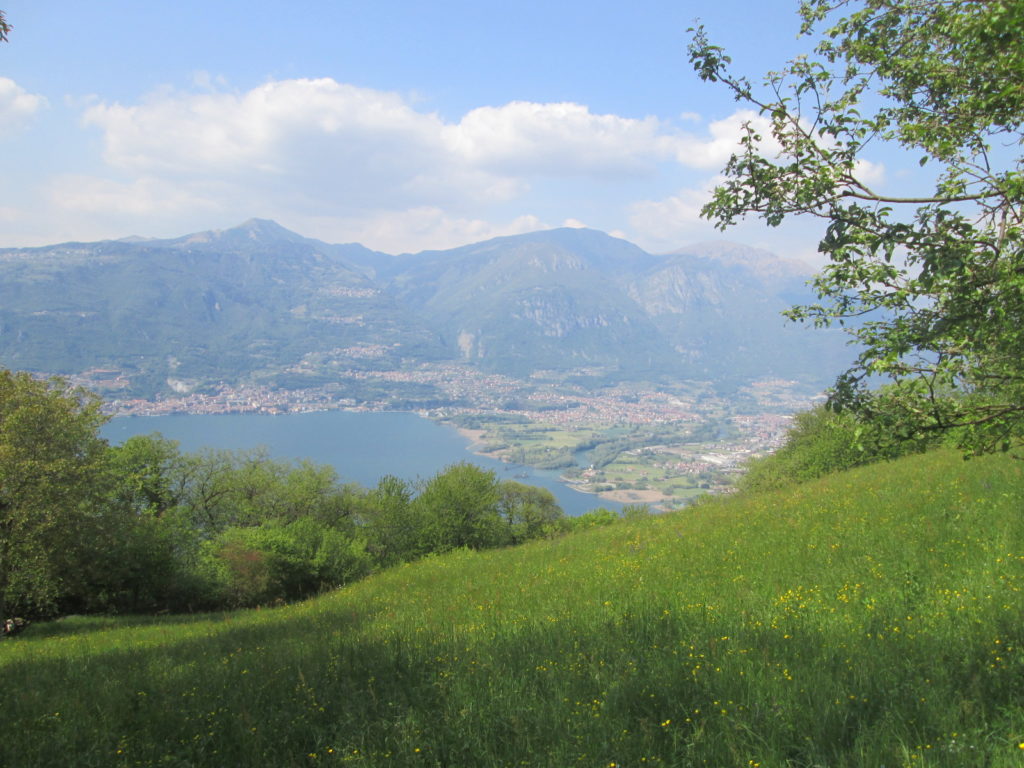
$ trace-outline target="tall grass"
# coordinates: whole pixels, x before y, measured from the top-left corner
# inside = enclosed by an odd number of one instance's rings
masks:
[[[714,501],[679,512],[488,553],[459,552],[391,570],[317,600],[280,609],[159,620],[65,619],[0,644],[0,766],[312,766],[341,764],[423,766],[1019,766],[1024,755],[1024,465],[1000,456],[969,461],[941,452],[862,469],[776,493]]]

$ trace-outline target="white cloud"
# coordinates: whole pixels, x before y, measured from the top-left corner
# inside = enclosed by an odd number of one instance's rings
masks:
[[[860,157],[856,162],[854,168],[854,175],[862,182],[868,185],[880,185],[884,183],[885,179],[885,166],[881,163],[875,163]]]
[[[210,93],[198,94],[161,94],[138,106],[98,104],[85,112],[85,123],[103,128],[106,160],[116,167],[138,171],[243,173],[258,171],[280,174],[293,171],[288,161],[297,161],[306,139],[320,144],[328,138],[335,157],[366,163],[367,152],[377,156],[377,147],[390,148],[397,144],[419,148],[435,149],[439,122],[434,116],[417,114],[396,95],[340,84],[330,79],[273,81],[243,94]]]
[[[266,200],[289,208],[371,210],[377,207],[447,202],[454,198],[508,199],[523,188],[520,182],[479,170],[452,153],[444,138],[446,126],[435,114],[417,112],[396,94],[355,87],[328,79],[272,81],[244,93],[158,94],[138,105],[98,104],[85,111],[84,122],[103,131],[105,161],[118,170],[159,177],[175,183],[195,183],[206,178],[238,186],[248,197],[260,192]]]
[[[711,226],[700,217],[700,210],[709,201],[714,184],[720,180],[716,178],[697,188],[684,189],[666,199],[655,201],[640,201],[630,206],[629,220],[631,228],[638,233],[638,240],[656,250],[675,248],[698,233],[706,233]]]
[[[309,224],[308,233],[327,239],[355,241],[390,252],[444,247],[542,226],[540,217],[574,226],[584,204],[589,224],[601,228],[600,207],[619,215],[627,207],[633,229],[667,241],[695,226],[704,191],[685,191],[667,199],[630,204],[622,189],[684,175],[691,169],[719,168],[737,148],[743,123],[762,119],[744,110],[709,124],[704,135],[679,130],[677,123],[593,113],[583,104],[515,102],[473,109],[456,121],[446,120],[400,94],[349,85],[327,78],[271,81],[244,92],[224,92],[219,78],[196,72],[194,91],[159,90],[136,104],[96,101],[83,105],[83,125],[99,130],[110,177],[65,177],[50,183],[50,199],[63,211],[81,216],[89,212],[137,232],[177,216],[183,228],[218,217],[223,227],[256,215]],[[700,118],[686,113],[683,119],[694,123]]]
[[[466,114],[458,124],[446,127],[446,136],[453,153],[473,165],[515,174],[565,175],[572,174],[601,176],[650,172],[653,165],[672,156],[674,139],[655,118],[633,119],[610,115],[594,115],[585,106],[572,103],[543,104],[523,102],[513,102],[501,107],[481,107]]]
[[[275,196],[289,195],[351,206],[440,204],[451,198],[509,200],[528,191],[534,179],[572,176],[612,182],[624,175],[653,174],[661,164],[674,160],[693,168],[719,167],[736,147],[741,123],[751,117],[744,112],[709,125],[710,137],[702,138],[682,133],[654,118],[637,119],[594,114],[581,104],[512,102],[503,106],[474,108],[457,122],[446,122],[434,113],[418,111],[400,95],[339,83],[329,78],[271,81],[244,93],[216,92],[214,78],[198,77],[202,93],[157,92],[139,104],[97,103],[84,110],[84,123],[102,130],[105,161],[120,171],[157,176],[176,181],[209,178],[275,189]]]
[[[26,125],[34,114],[47,105],[47,101],[43,96],[29,93],[10,78],[0,77],[0,134],[22,128]]]
[[[715,169],[722,168],[733,154],[738,153],[741,149],[740,141],[744,133],[744,126],[748,124],[763,137],[762,148],[767,155],[778,151],[778,144],[771,138],[770,121],[751,110],[739,110],[728,117],[712,122],[708,126],[709,138],[690,136],[682,138],[676,145],[676,157],[679,163],[689,167],[703,169]]]
[[[383,211],[369,217],[356,219],[312,218],[297,220],[294,224],[302,233],[330,242],[358,242],[368,247],[390,253],[415,252],[426,250],[451,248],[500,236],[518,234],[550,228],[534,215],[522,215],[504,223],[497,224],[480,218],[452,216],[439,207],[423,206],[401,211]]]

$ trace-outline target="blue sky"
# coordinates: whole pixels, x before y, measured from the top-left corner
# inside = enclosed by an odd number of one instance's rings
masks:
[[[302,234],[334,242],[358,242],[390,253],[455,246],[499,235],[565,225],[585,225],[619,235],[657,253],[721,236],[696,216],[746,117],[723,89],[699,81],[686,61],[687,28],[698,18],[733,57],[737,70],[757,77],[810,46],[797,38],[796,0],[676,0],[504,2],[441,0],[431,2],[294,0],[290,3],[225,0],[0,0],[13,30],[0,55],[0,247],[142,235],[162,237],[233,226],[250,217],[271,218]],[[804,259],[812,258],[820,226],[814,221],[770,230],[753,221],[724,236]],[[889,157],[872,171],[883,186],[894,175]]]

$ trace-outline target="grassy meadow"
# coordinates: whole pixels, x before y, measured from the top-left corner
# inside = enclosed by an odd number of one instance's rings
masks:
[[[278,609],[183,617],[70,618],[42,625],[0,645],[0,765],[6,766],[605,766],[887,766],[1010,767],[1024,762],[1024,463],[1002,456],[965,461],[952,453],[938,452],[848,472],[773,494],[713,500],[675,513],[638,519],[516,548],[480,553],[462,551],[395,568],[320,598]]]

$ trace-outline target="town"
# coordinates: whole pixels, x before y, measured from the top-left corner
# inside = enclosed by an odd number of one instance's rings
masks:
[[[727,492],[746,461],[769,452],[781,445],[793,414],[822,399],[792,381],[768,379],[748,384],[725,396],[707,382],[685,381],[670,384],[616,384],[593,390],[569,382],[565,373],[536,373],[527,382],[451,363],[422,365],[410,370],[346,371],[328,385],[289,390],[263,385],[233,386],[223,383],[205,391],[190,391],[179,382],[176,393],[149,401],[118,396],[129,384],[123,373],[111,370],[92,370],[71,378],[72,382],[105,394],[105,410],[115,417],[190,414],[254,413],[271,415],[341,409],[365,411],[409,410],[459,429],[472,443],[473,450],[511,463],[562,470],[562,479],[576,488],[621,502],[671,509],[705,492]]]

